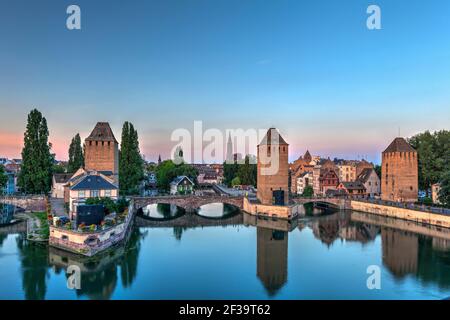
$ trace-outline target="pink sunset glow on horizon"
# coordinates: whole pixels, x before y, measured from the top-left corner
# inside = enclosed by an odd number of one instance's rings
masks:
[[[282,134],[290,145],[289,160],[294,161],[304,154],[307,149],[311,154],[326,158],[361,159],[363,158],[376,163],[380,163],[381,153],[388,144],[390,140],[383,141],[378,137],[371,137],[367,144],[360,141],[352,141],[351,144],[342,142],[336,137],[330,137],[326,139],[323,137],[314,137],[306,135],[297,135],[291,132]],[[156,161],[160,154],[163,160],[171,157],[172,150],[177,143],[170,140],[171,132],[165,132],[161,131],[153,132],[146,130],[144,134],[139,134],[141,150],[147,161]],[[15,158],[20,158],[23,145],[23,133],[9,132],[2,131],[0,134],[0,157]],[[68,136],[64,135],[64,130],[54,130],[54,134],[50,131],[49,141],[52,145],[52,152],[55,153],[57,160],[68,160],[68,149],[73,135]],[[83,130],[80,134],[82,141],[89,135],[90,130]],[[114,129],[116,139],[120,142],[120,130]],[[256,155],[256,150],[249,152]]]

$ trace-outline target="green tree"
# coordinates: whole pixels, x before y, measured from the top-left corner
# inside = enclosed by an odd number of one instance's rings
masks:
[[[450,159],[450,131],[444,130],[431,133],[427,131],[418,134],[408,139],[413,148],[415,148],[418,154],[419,184],[419,188],[426,191],[427,195],[429,195],[429,191],[432,184],[439,182],[449,167]]]
[[[176,177],[182,175],[188,176],[195,183],[197,183],[198,172],[195,168],[188,164],[183,163],[177,165],[171,160],[166,160],[156,167],[157,185],[159,189],[168,191],[170,187],[170,182]]]
[[[4,193],[3,192],[3,188],[6,186],[8,179],[4,168],[3,165],[0,165],[0,194]]]
[[[58,164],[53,164],[52,169],[52,173],[55,174],[59,174],[66,173],[66,167],[62,165]]]
[[[46,120],[38,110],[34,109],[29,113],[26,130],[24,137],[24,146],[22,152],[22,163],[21,170],[18,177],[18,184],[25,193],[46,193],[50,191],[51,186],[52,168],[53,168],[54,156],[51,152],[51,145],[48,141],[49,133]]]
[[[305,187],[302,194],[303,197],[312,197],[314,195],[314,191],[312,186],[309,185]]]
[[[117,213],[121,213],[125,211],[125,209],[128,205],[129,204],[127,200],[123,198],[120,199],[116,202],[110,198],[108,197],[103,197],[101,198],[97,197],[93,197],[95,198],[90,198],[86,199],[85,204],[88,205],[95,205],[100,204],[104,206],[107,210],[108,213],[116,212]]]
[[[443,175],[440,182],[440,190],[438,196],[439,201],[446,207],[450,207],[450,170],[449,168]]]
[[[374,169],[379,178],[381,179],[381,169],[382,171],[381,165],[374,165]]]
[[[139,185],[144,177],[144,162],[140,152],[139,145],[138,134],[131,123],[125,122],[122,129],[121,146],[119,157],[119,180],[120,192],[124,195],[137,194],[139,191]]]
[[[235,160],[234,163],[229,163],[225,162],[223,163],[224,177],[224,183],[229,187],[231,187],[232,183],[231,185],[232,180],[236,177],[239,167]]]
[[[252,163],[250,163],[250,156],[246,155],[244,164],[239,165],[237,175],[240,179],[241,183],[244,185],[250,185],[255,186],[256,184],[256,169],[255,171],[256,164]]]
[[[231,185],[234,186],[232,187],[237,186],[242,184],[240,179],[239,177],[235,177],[231,182]]]
[[[68,154],[69,152],[69,159],[67,167],[67,171],[71,173],[75,172],[79,169],[83,167],[84,167],[84,161],[83,148],[81,144],[81,139],[79,134],[77,133],[72,139],[69,149]]]

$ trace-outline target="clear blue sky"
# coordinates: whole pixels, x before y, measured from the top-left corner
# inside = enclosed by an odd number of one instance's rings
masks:
[[[192,129],[194,120],[202,120],[205,127],[224,129],[278,127],[291,145],[291,159],[295,158],[307,148],[314,154],[352,158],[364,155],[377,162],[380,153],[398,133],[399,126],[404,137],[425,130],[450,129],[450,0],[390,0],[313,0],[174,0],[140,1],[61,0],[45,1],[0,0],[0,155],[18,156],[27,113],[36,106],[48,119],[52,141],[58,158],[65,158],[70,138],[79,131],[84,138],[98,121],[109,121],[118,139],[123,121],[132,121],[139,131],[142,150],[149,159],[156,159],[159,153],[169,156],[171,131],[178,128]],[[82,14],[82,31],[66,30],[66,7],[71,4],[80,5]],[[380,5],[382,13],[382,30],[371,31],[366,28],[368,4]]]

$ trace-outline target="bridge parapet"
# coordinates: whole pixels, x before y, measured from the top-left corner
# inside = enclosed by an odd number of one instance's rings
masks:
[[[293,198],[292,201],[299,204],[316,203],[321,203],[330,204],[334,206],[336,206],[340,209],[350,209],[351,207],[351,199],[346,198],[342,197],[309,197],[307,198]]]
[[[188,211],[193,211],[197,209],[206,204],[219,203],[229,204],[237,207],[241,209],[243,208],[243,197],[223,196],[216,195],[210,196],[182,195],[176,196],[175,194],[170,196],[164,196],[142,197],[133,197],[134,209],[137,210],[151,204],[172,204],[182,208]]]
[[[16,195],[10,196],[0,196],[0,203],[13,205],[20,208],[24,209],[25,211],[36,212],[42,211],[46,211],[47,207],[47,197],[43,195],[36,195],[14,196]]]

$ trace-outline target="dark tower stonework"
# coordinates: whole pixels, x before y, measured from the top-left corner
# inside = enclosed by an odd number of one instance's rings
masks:
[[[116,181],[118,181],[119,158],[118,143],[108,123],[106,122],[98,122],[92,132],[85,140],[85,169],[88,171],[108,171],[112,173]]]
[[[418,198],[418,161],[417,152],[407,143],[405,139],[399,137],[394,139],[394,140],[382,154],[382,166],[381,189],[381,196],[382,200],[386,200],[400,202],[416,202]]]
[[[270,128],[257,148],[258,157],[257,170],[257,197],[260,202],[265,205],[287,205],[289,200],[289,180],[288,145],[275,128]]]

